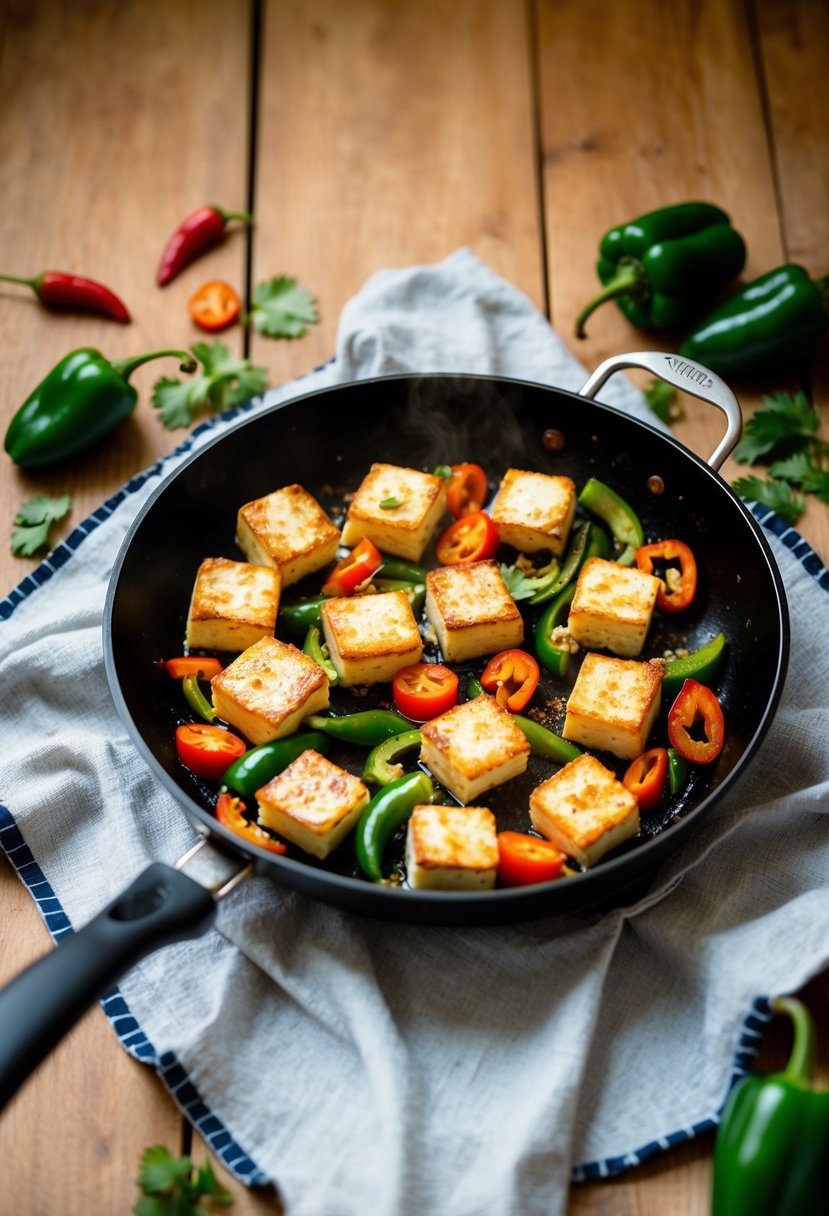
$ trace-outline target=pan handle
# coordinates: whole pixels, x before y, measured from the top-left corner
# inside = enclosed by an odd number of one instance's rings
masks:
[[[727,427],[725,435],[706,463],[717,472],[735,447],[741,435],[743,422],[740,406],[733,392],[715,373],[676,354],[644,351],[634,352],[608,358],[595,370],[581,390],[580,395],[592,399],[611,375],[618,371],[633,367],[644,369],[680,390],[705,401],[721,410],[726,415]]]
[[[149,866],[125,891],[81,929],[62,940],[58,946],[15,978],[0,994],[0,1111],[27,1077],[87,1010],[120,976],[158,947],[204,934],[215,919],[216,903],[213,893],[180,871],[158,862]]]

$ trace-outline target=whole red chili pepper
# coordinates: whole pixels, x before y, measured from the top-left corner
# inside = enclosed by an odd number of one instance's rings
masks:
[[[157,282],[161,287],[170,282],[179,272],[202,252],[218,243],[223,235],[226,224],[232,220],[239,220],[248,224],[254,222],[249,214],[242,212],[229,212],[213,204],[198,209],[183,221],[166,243],[157,273]]]
[[[111,318],[123,324],[130,323],[130,314],[121,300],[105,286],[93,280],[65,272],[46,271],[30,278],[0,273],[0,280],[22,284],[31,287],[44,305],[51,308],[71,308],[94,312]]]

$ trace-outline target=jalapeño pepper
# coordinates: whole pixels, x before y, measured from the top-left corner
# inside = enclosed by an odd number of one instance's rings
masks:
[[[712,1216],[820,1216],[825,1213],[829,1191],[829,1091],[812,1088],[814,1024],[807,1008],[797,999],[782,996],[771,1002],[772,1009],[791,1018],[795,1037],[787,1066],[780,1072],[746,1075],[734,1086],[725,1106],[714,1147]]]
[[[5,437],[5,449],[14,462],[25,468],[45,468],[84,451],[117,427],[133,412],[137,402],[137,390],[127,382],[135,369],[147,361],[167,355],[180,358],[182,371],[193,372],[197,365],[186,351],[165,349],[138,356],[110,361],[94,348],[79,348],[66,355],[35,389],[13,417]]]
[[[326,735],[317,731],[306,731],[258,745],[237,759],[223,774],[221,780],[221,791],[230,791],[244,799],[250,799],[273,777],[280,773],[305,750],[312,749],[324,755],[329,750],[330,742]]]
[[[662,330],[674,328],[704,311],[741,271],[745,261],[745,245],[724,210],[704,202],[686,202],[648,213],[626,224],[609,230],[602,239],[596,269],[604,289],[585,306],[576,321],[576,336],[584,337],[584,323],[593,310],[607,300],[613,299],[632,324],[643,329]]]
[[[802,266],[789,263],[770,271],[751,282],[704,317],[694,331],[681,344],[680,353],[724,376],[749,375],[786,369],[802,369],[808,365],[829,325],[826,297],[829,277],[813,280]]]

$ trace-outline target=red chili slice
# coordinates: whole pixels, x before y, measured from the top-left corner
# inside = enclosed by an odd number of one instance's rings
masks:
[[[234,289],[224,281],[214,280],[203,285],[189,300],[188,307],[191,317],[200,328],[211,332],[215,332],[226,328],[238,318],[241,308],[241,301]]]
[[[437,542],[436,555],[439,562],[444,565],[462,564],[489,559],[494,555],[498,545],[498,533],[490,517],[483,510],[464,515],[449,526]]]
[[[503,885],[510,886],[529,885],[558,878],[561,873],[566,857],[554,844],[531,835],[505,830],[497,835],[499,854],[498,878]]]
[[[184,656],[164,661],[166,673],[173,679],[180,680],[190,676],[195,676],[207,680],[211,679],[223,670],[222,665],[217,659],[211,657],[193,656]]]
[[[481,685],[489,692],[494,693],[496,702],[511,713],[518,713],[526,706],[535,691],[539,681],[539,665],[533,657],[522,650],[512,649],[497,654],[488,663],[481,677]]]
[[[219,796],[216,806],[216,816],[219,822],[249,843],[253,844],[277,854],[286,854],[286,845],[270,836],[263,828],[247,819],[244,814],[245,804],[238,797],[225,793]]]
[[[382,564],[382,555],[370,539],[364,537],[347,556],[339,561],[332,571],[322,589],[323,594],[334,596],[346,596],[351,594],[374,574]]]
[[[392,684],[394,701],[400,712],[414,721],[423,722],[440,715],[457,703],[459,680],[454,672],[442,664],[418,663],[404,668],[395,675]]]
[[[666,748],[658,747],[647,751],[635,759],[624,774],[623,785],[636,795],[641,810],[648,811],[655,809],[661,800],[668,772],[668,753]]]
[[[636,551],[635,558],[637,567],[644,572],[658,575],[661,585],[655,606],[663,612],[672,613],[680,612],[691,604],[696,594],[697,582],[697,565],[691,549],[682,541],[670,539],[639,547]],[[655,562],[660,564],[661,572],[653,570]]]
[[[725,730],[724,717],[718,699],[709,688],[689,678],[685,680],[679,693],[669,711],[667,725],[668,733],[671,744],[682,757],[694,764],[709,764],[717,758],[723,747]]]
[[[472,463],[463,463],[451,466],[452,475],[447,494],[447,506],[454,518],[460,518],[464,515],[481,511],[488,495],[488,484],[485,471],[479,465]]]
[[[232,763],[248,749],[242,739],[222,727],[200,723],[188,723],[177,727],[175,739],[178,756],[182,763],[197,775],[207,780],[218,780]]]

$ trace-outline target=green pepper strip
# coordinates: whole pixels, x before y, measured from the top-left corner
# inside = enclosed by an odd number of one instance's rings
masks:
[[[623,552],[616,558],[617,564],[629,566],[634,563],[636,550],[644,544],[644,535],[641,523],[636,514],[627,502],[611,488],[595,478],[589,478],[579,496],[579,503],[606,523],[617,541],[623,546]]]
[[[785,1213],[813,1216],[826,1212],[826,1161],[829,1154],[829,1091],[813,1088],[814,1023],[806,1006],[793,997],[779,997],[771,1002],[772,1009],[789,1017],[793,1025],[793,1047],[785,1069],[765,1075],[753,1073],[737,1082],[727,1100],[714,1146],[712,1216],[781,1216]]]
[[[320,630],[317,626],[313,625],[308,629],[303,646],[303,652],[317,663],[323,670],[332,686],[338,683],[339,677],[335,667],[323,651]]]
[[[582,754],[581,750],[544,726],[523,715],[512,715],[515,722],[522,731],[530,744],[532,753],[561,765],[577,758]],[[473,677],[467,681],[467,695],[470,700],[483,694],[484,690],[479,680]]]
[[[424,567],[399,559],[383,556],[380,572],[385,579],[425,585],[426,571]]]
[[[396,590],[402,590],[406,592],[415,616],[419,615],[424,605],[426,592],[425,583],[402,579],[389,579],[373,577],[371,581],[380,593]]]
[[[400,757],[419,746],[421,741],[420,729],[412,729],[391,737],[374,747],[367,757],[362,774],[363,781],[370,784],[384,786],[404,775],[402,765],[398,762]]]
[[[537,624],[534,637],[536,655],[541,664],[554,675],[560,678],[565,675],[570,657],[569,647],[554,644],[551,639],[552,632],[562,624],[565,613],[575,594],[575,585],[571,583],[563,589],[542,615]]]
[[[221,778],[221,791],[227,790],[245,799],[250,799],[273,777],[280,773],[304,751],[310,748],[325,756],[331,745],[327,735],[316,731],[306,731],[259,745],[249,750],[228,768]]]
[[[665,665],[662,683],[663,698],[674,698],[679,692],[686,677],[710,687],[718,671],[726,645],[726,637],[720,632],[712,640],[684,658],[669,660]]]
[[[359,745],[373,747],[391,737],[411,728],[411,722],[399,715],[391,711],[377,709],[364,711],[338,717],[331,717],[320,715],[311,715],[304,720],[304,725],[313,730],[321,731],[343,742]]]
[[[216,722],[216,714],[212,706],[208,701],[201,689],[197,675],[191,675],[183,678],[182,685],[184,696],[194,713],[208,723]]]
[[[415,805],[429,803],[435,795],[433,783],[425,773],[419,771],[402,776],[380,789],[373,797],[358,822],[355,838],[355,850],[358,864],[368,878],[375,882],[383,881],[382,864],[385,847],[395,832],[410,816]]]
[[[278,612],[277,623],[278,628],[293,636],[305,637],[309,628],[313,626],[321,629],[321,605],[331,597],[319,595],[281,607]]]
[[[547,586],[540,589],[530,598],[530,604],[534,605],[546,602],[556,595],[571,582],[583,562],[591,527],[590,522],[586,521],[579,525],[574,534],[557,577]]]
[[[689,769],[688,762],[673,748],[668,748],[668,779],[670,794],[675,795],[681,792],[687,784]]]

